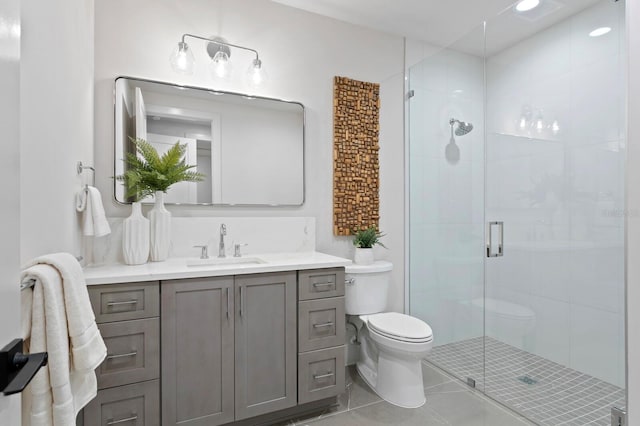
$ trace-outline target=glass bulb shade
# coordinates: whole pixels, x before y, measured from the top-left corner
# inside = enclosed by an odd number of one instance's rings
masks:
[[[231,73],[231,63],[228,54],[220,49],[214,56],[210,64],[210,69],[211,73],[214,78],[218,78],[225,79],[229,77]]]
[[[195,67],[195,58],[192,52],[186,43],[180,42],[176,48],[175,48],[170,57],[170,63],[174,71],[181,74],[193,74]]]
[[[527,125],[527,123],[526,118],[522,117],[521,116],[519,123],[520,130],[521,129],[525,129]]]
[[[258,59],[254,59],[249,67],[247,71],[247,82],[250,87],[255,88],[264,85],[268,79],[268,75],[262,66],[262,62]]]
[[[539,5],[540,4],[540,0],[521,0],[516,6],[516,10],[519,12],[525,12],[533,9]]]

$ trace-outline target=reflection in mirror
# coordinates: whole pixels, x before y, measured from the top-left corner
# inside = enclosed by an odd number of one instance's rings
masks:
[[[187,145],[185,160],[187,164],[196,166],[195,170],[206,175],[203,182],[181,182],[171,187],[165,198],[167,204],[261,205],[302,205],[304,201],[304,107],[299,103],[175,85],[138,79],[120,77],[116,79],[115,114],[115,175],[125,172],[125,152],[136,152],[130,138],[142,138],[150,143],[162,154],[177,141]],[[118,202],[127,203],[124,187],[116,181],[115,197]],[[151,198],[142,202],[153,202]]]

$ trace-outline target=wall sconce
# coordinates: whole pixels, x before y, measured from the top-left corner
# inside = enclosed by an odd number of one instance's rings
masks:
[[[207,42],[206,51],[211,60],[209,64],[209,69],[213,77],[217,79],[226,79],[231,75],[232,65],[230,60],[231,52],[231,47],[246,50],[254,53],[256,57],[252,61],[246,73],[246,78],[248,85],[255,88],[265,83],[268,78],[258,54],[256,50],[246,47],[229,43],[224,39],[220,37],[208,38],[190,34],[183,34],[181,40],[170,56],[170,63],[174,71],[178,73],[190,75],[194,73],[195,67],[195,57],[192,51],[185,41],[186,36]]]

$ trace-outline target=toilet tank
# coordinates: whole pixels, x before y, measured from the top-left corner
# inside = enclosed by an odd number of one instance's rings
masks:
[[[378,313],[386,310],[391,271],[393,267],[392,263],[385,261],[377,261],[369,265],[362,265],[354,264],[345,267],[345,301],[346,313],[350,315],[358,315]]]

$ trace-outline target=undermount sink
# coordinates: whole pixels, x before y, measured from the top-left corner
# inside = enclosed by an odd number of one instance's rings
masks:
[[[267,262],[257,257],[231,257],[229,258],[219,258],[197,259],[190,259],[186,261],[186,266],[217,266],[236,265],[240,265],[263,264]]]

